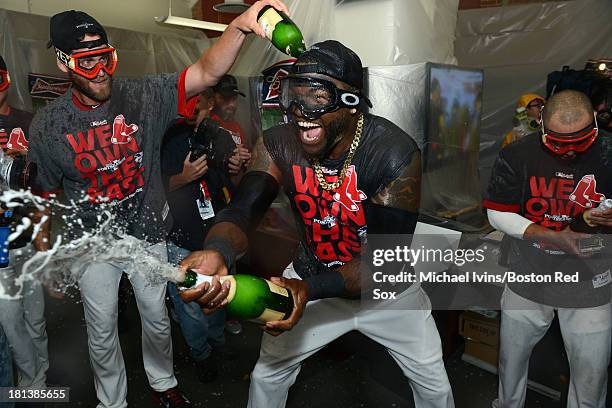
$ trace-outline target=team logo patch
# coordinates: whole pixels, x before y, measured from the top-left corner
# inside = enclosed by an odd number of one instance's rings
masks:
[[[355,166],[351,165],[348,169],[343,183],[338,190],[333,196],[334,201],[338,202],[343,206],[350,211],[356,211],[360,208],[356,205],[367,198],[365,193],[357,188],[357,174],[355,170]]]
[[[132,139],[131,135],[138,131],[139,127],[135,124],[126,124],[124,116],[121,114],[114,118],[113,127],[113,133],[110,141],[114,144],[126,144],[130,143]]]
[[[8,140],[6,146],[7,149],[24,150],[28,150],[28,143],[24,133],[21,128],[14,128],[11,132]]]
[[[584,208],[594,208],[599,203],[606,199],[605,195],[597,192],[596,189],[596,181],[594,175],[585,175],[578,183],[574,191],[570,194],[569,199]]]

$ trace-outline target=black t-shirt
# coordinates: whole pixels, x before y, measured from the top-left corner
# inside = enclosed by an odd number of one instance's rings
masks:
[[[4,150],[10,149],[25,150],[28,148],[28,139],[27,135],[29,127],[33,117],[33,114],[29,112],[17,109],[11,107],[9,115],[0,115],[0,147]]]
[[[549,151],[541,142],[539,134],[531,134],[501,150],[494,166],[483,206],[494,210],[517,213],[544,227],[558,231],[568,226],[574,218],[590,208],[596,208],[601,201],[612,196],[612,159],[610,145],[611,135],[601,130],[598,139],[589,149],[572,160],[565,160]],[[610,302],[610,268],[612,264],[608,252],[586,259],[581,259],[564,253],[543,243],[514,239],[509,260],[514,273],[548,275],[556,271],[567,273],[580,272],[580,283],[514,283],[508,286],[520,295],[537,302],[559,307],[592,307]]]
[[[187,184],[171,192],[167,190],[167,197],[174,223],[168,238],[181,247],[192,251],[201,250],[208,230],[213,224],[215,215],[226,206],[231,196],[233,189],[226,166],[220,166],[225,160],[212,160],[208,159],[208,171],[201,179]],[[197,142],[193,129],[184,123],[177,123],[170,128],[166,134],[162,148],[162,174],[167,188],[170,176],[182,173],[183,163],[192,145]],[[225,145],[222,150],[227,152],[229,144],[235,148],[231,134],[212,123],[206,127],[208,132],[214,132],[210,139],[215,141],[212,146],[216,148],[216,154],[227,155],[219,150],[219,145]]]
[[[98,228],[106,210],[113,215],[113,222],[106,228],[126,232],[134,237],[156,243],[165,240],[167,233],[166,227],[171,224],[161,176],[160,153],[163,135],[178,115],[191,116],[197,98],[186,100],[185,89],[186,68],[182,73],[164,74],[135,79],[113,78],[111,98],[93,110],[82,107],[69,91],[37,112],[30,128],[30,145],[29,158],[38,165],[37,182],[42,190],[49,191],[62,187],[67,199],[80,205],[78,210],[69,215],[74,218],[71,229],[65,232],[70,238],[79,237],[83,231]]]
[[[370,199],[380,192],[401,174],[404,169],[411,161],[418,148],[413,139],[398,127],[384,118],[366,114],[362,137],[342,186],[334,192],[326,192],[320,186],[311,163],[305,157],[295,127],[291,124],[274,127],[264,132],[264,143],[273,160],[282,173],[282,184],[291,204],[300,233],[301,243],[294,261],[295,270],[303,278],[321,273],[326,268],[336,269],[360,255],[367,232],[367,216]],[[322,160],[326,181],[331,182],[336,181],[347,154],[336,160]]]

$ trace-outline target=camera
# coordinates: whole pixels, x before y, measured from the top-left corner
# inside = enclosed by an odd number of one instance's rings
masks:
[[[0,148],[0,186],[3,190],[10,189],[16,190],[25,189],[32,186],[36,178],[37,171],[36,164],[28,161],[22,156],[18,156],[12,157],[5,154]]]
[[[192,138],[190,151],[191,155],[190,161],[194,161],[206,154],[208,167],[219,169],[226,169],[229,158],[234,153],[235,145],[230,134],[219,126],[220,123],[207,119],[199,125],[195,134]]]
[[[191,146],[190,150],[191,154],[190,158],[190,162],[193,162],[199,159],[206,154],[207,158],[211,158],[208,154],[208,149],[204,146],[200,144],[194,142]]]

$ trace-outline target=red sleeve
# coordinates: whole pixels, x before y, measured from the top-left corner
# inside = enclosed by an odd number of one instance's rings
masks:
[[[508,212],[519,213],[520,209],[520,205],[518,204],[507,204],[499,203],[489,200],[484,199],[486,200],[483,200],[483,207],[489,209],[495,210],[497,211]]]
[[[189,117],[193,116],[196,104],[198,99],[196,95],[187,100],[186,97],[185,81],[188,68],[187,66],[181,73],[179,77],[178,84],[178,115],[185,117]]]

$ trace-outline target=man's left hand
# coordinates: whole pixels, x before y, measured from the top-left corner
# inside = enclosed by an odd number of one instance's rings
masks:
[[[290,279],[282,277],[272,277],[271,279],[272,283],[285,288],[291,292],[293,298],[294,304],[293,310],[290,316],[285,320],[267,322],[262,328],[268,333],[274,336],[278,336],[284,332],[292,329],[297,324],[301,317],[308,301],[308,286],[302,279]]]
[[[289,15],[289,11],[283,2],[276,0],[262,0],[255,3],[246,11],[232,21],[230,24],[244,33],[247,34],[252,32],[263,38],[266,37],[264,30],[259,25],[257,21],[257,17],[262,8],[269,5],[276,9],[284,12]]]
[[[252,156],[250,151],[242,144],[238,145],[236,150],[238,155],[239,155],[242,165],[242,166],[247,167],[249,166],[250,162]]]
[[[597,209],[593,209],[588,215],[588,221],[594,224],[601,226],[608,227],[612,227],[612,209],[604,210],[606,211],[601,211]]]
[[[17,156],[21,156],[26,157],[28,152],[28,150],[26,149],[9,149],[5,151],[5,154],[14,158]]]
[[[229,158],[228,163],[228,170],[231,175],[235,175],[239,173],[242,169],[242,162],[238,148],[236,148],[233,155]]]

